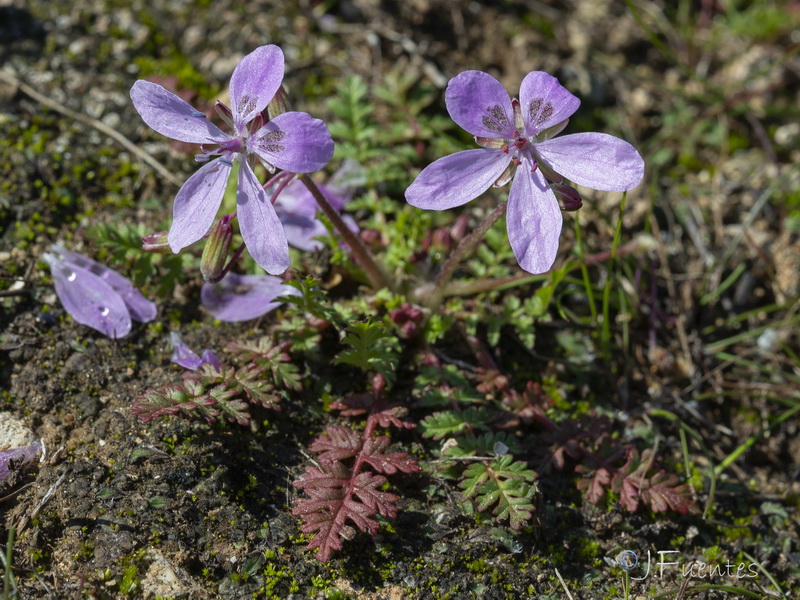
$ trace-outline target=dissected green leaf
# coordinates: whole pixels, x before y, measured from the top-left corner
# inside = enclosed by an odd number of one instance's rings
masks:
[[[400,350],[397,338],[386,329],[385,325],[381,322],[366,321],[353,323],[348,327],[342,343],[350,347],[337,355],[334,360],[334,364],[346,364],[357,367],[369,372],[377,372],[384,376],[389,387],[395,382]]]

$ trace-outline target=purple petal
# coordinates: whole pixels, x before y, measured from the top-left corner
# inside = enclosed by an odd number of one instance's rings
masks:
[[[246,123],[250,121],[268,105],[281,85],[284,73],[284,56],[279,47],[274,45],[266,45],[258,48],[241,59],[233,73],[230,82],[230,95],[235,125],[239,131],[244,131]]]
[[[580,133],[552,139],[536,145],[535,150],[555,171],[575,183],[589,188],[606,191],[625,191],[636,187],[642,180],[644,173],[644,161],[634,147],[628,143],[611,135],[600,133]]]
[[[334,209],[341,211],[350,198],[344,196],[348,194],[347,190],[343,195],[333,190],[331,186],[333,184],[324,185],[326,184],[318,184],[319,189]],[[317,204],[312,195],[311,198],[314,203],[315,213],[318,208]],[[351,192],[348,196],[352,196]]]
[[[255,261],[270,274],[276,275],[284,272],[290,265],[288,243],[281,223],[273,207],[246,160],[240,168],[237,195],[237,211],[241,233],[248,251]]]
[[[177,96],[159,85],[145,80],[138,80],[132,87],[130,93],[133,104],[146,124],[154,130],[165,136],[179,141],[202,144],[207,143],[220,143],[231,138],[207,119],[206,115],[197,110]]]
[[[10,471],[8,464],[11,460],[20,461],[22,465],[30,462],[43,450],[43,445],[40,439],[28,446],[14,449],[0,450],[0,482],[10,475]]]
[[[217,371],[221,370],[221,363],[219,358],[215,352],[207,349],[208,350],[204,350],[201,358],[203,364],[211,364]]]
[[[534,274],[546,273],[552,266],[557,254],[562,224],[562,215],[556,197],[539,171],[531,173],[532,162],[525,156],[522,163],[518,168],[512,184],[509,196],[506,220],[509,241],[519,264],[524,270]]]
[[[288,242],[291,246],[304,251],[313,251],[323,248],[323,243],[313,238],[327,235],[327,230],[322,222],[314,218],[302,216],[285,215],[277,213],[283,225],[286,237]]]
[[[276,297],[290,295],[299,295],[299,290],[290,286],[283,286],[281,278],[264,275],[240,275],[230,272],[219,284],[204,283],[201,292],[201,303],[214,317],[222,321],[231,322],[245,321],[260,317],[280,306],[282,302],[275,302]]]
[[[447,109],[452,119],[466,131],[476,136],[492,138],[512,138],[515,128],[513,110],[510,98],[502,84],[489,74],[479,71],[465,71],[450,80],[445,97]]]
[[[356,189],[367,184],[367,174],[365,169],[355,159],[346,159],[335,173],[331,177],[327,182],[327,187],[331,194],[330,201],[341,199],[341,205],[335,206],[337,210],[341,210],[345,204],[351,200]],[[329,193],[325,191],[326,195]]]
[[[131,281],[107,266],[82,255],[68,250],[55,243],[51,248],[51,252],[68,265],[86,269],[106,282],[120,295],[128,310],[132,319],[144,323],[152,321],[157,315],[157,308],[154,302],[148,300],[134,287]]]
[[[406,200],[412,205],[424,209],[443,210],[462,205],[476,198],[492,186],[503,173],[511,160],[511,156],[496,149],[474,149],[460,152],[438,159],[423,170],[405,192]]]
[[[278,197],[274,205],[278,217],[282,224],[288,243],[292,246],[304,251],[313,251],[322,248],[324,244],[315,238],[328,235],[328,231],[324,224],[316,217],[319,207],[313,196],[301,182],[295,180],[286,187]],[[319,189],[330,203],[337,211],[341,211],[347,200],[331,190],[329,186],[317,184]],[[355,232],[359,231],[358,226],[352,218],[345,215],[344,219],[350,229]],[[268,196],[271,190],[267,190]]]
[[[285,222],[282,216],[313,218],[319,208],[316,201],[313,196],[303,183],[296,180],[290,183],[281,191],[274,204],[275,209],[282,221]],[[320,190],[330,202],[333,198],[323,189],[323,184],[317,184]],[[267,195],[271,197],[274,188],[267,189]]]
[[[168,233],[168,242],[174,253],[202,238],[209,230],[220,207],[232,165],[229,153],[206,164],[189,178],[180,189],[175,199],[173,207],[173,222]]]
[[[302,182],[295,180],[282,191],[276,200],[274,206],[279,215],[299,216],[313,218],[320,209],[314,197]],[[331,190],[329,186],[317,183],[317,187],[336,211],[341,211],[346,203],[346,199]],[[268,196],[271,190],[267,190]]]
[[[530,73],[524,78],[520,88],[520,106],[526,126],[526,135],[532,136],[567,120],[578,108],[581,101],[562,86],[555,77],[543,72],[536,71]]]
[[[275,117],[248,139],[248,149],[256,154],[263,160],[281,169],[295,173],[309,173],[323,168],[333,156],[334,144],[327,127],[324,122],[302,112],[286,112]]]
[[[73,264],[68,264],[54,254],[45,253],[42,258],[50,267],[57,295],[65,309],[77,322],[90,327],[112,338],[124,337],[131,331],[131,316],[122,298],[104,279],[88,270]]]
[[[196,370],[200,368],[203,362],[201,358],[184,343],[179,333],[175,332],[170,332],[170,338],[173,348],[173,352],[170,361],[187,369]]]
[[[283,225],[287,240],[291,246],[304,251],[315,251],[321,249],[324,245],[321,241],[315,238],[322,237],[328,237],[329,231],[321,221],[313,217],[296,216],[279,213],[277,213]],[[358,233],[359,229],[355,221],[348,215],[341,216],[349,229],[355,233]]]
[[[205,350],[201,358],[184,343],[179,333],[175,332],[170,332],[170,340],[173,346],[173,353],[170,361],[190,370],[199,370],[203,364],[210,364],[218,370],[221,370],[221,363],[216,353],[211,350]]]

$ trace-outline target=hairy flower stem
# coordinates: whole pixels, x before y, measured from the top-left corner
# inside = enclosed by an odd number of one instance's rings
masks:
[[[396,286],[391,282],[358,235],[351,231],[338,212],[333,208],[312,179],[306,174],[299,174],[298,178],[310,192],[325,215],[332,223],[349,246],[355,261],[363,270],[370,284],[375,291],[385,288],[396,292]]]
[[[417,293],[426,306],[432,309],[438,305],[447,293],[447,286],[457,267],[464,258],[472,252],[483,239],[488,230],[505,214],[507,207],[507,202],[503,202],[488,215],[484,219],[472,233],[464,238],[449,256],[431,289],[418,289]]]
[[[243,242],[233,254],[231,258],[227,264],[224,268],[221,275],[213,281],[209,280],[208,279],[209,283],[217,283],[223,279],[231,270],[232,268],[241,256],[246,246]]]

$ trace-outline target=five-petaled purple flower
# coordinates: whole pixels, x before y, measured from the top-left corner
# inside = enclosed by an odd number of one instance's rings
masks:
[[[521,268],[536,274],[548,271],[555,260],[562,223],[561,208],[549,183],[561,184],[565,178],[579,185],[606,191],[625,191],[639,185],[644,173],[644,163],[638,152],[627,142],[603,133],[582,133],[551,139],[563,130],[581,102],[558,83],[557,79],[543,72],[531,72],[522,81],[519,98],[511,100],[503,87],[493,76],[479,71],[465,71],[451,80],[446,91],[446,105],[451,118],[461,127],[474,136],[481,149],[467,150],[439,159],[423,170],[406,192],[406,201],[419,208],[442,210],[462,205],[476,198],[493,185],[499,187],[513,178],[507,206],[507,229],[510,243]]]
[[[277,168],[296,173],[306,173],[318,170],[325,166],[333,155],[333,142],[325,123],[303,112],[285,112],[266,122],[262,113],[278,91],[284,74],[283,52],[275,44],[258,47],[243,58],[234,70],[230,83],[231,110],[218,102],[218,112],[229,120],[233,133],[225,133],[207,119],[205,115],[159,85],[143,80],[136,81],[131,90],[131,100],[146,124],[163,135],[180,141],[217,146],[213,150],[197,155],[196,160],[203,162],[213,158],[186,181],[176,196],[173,209],[173,222],[168,235],[169,244],[174,253],[202,238],[209,230],[219,209],[234,160],[242,158],[238,177],[237,210],[242,237],[250,253],[259,265],[272,274],[282,273],[290,264],[287,240],[274,209],[251,168],[257,156],[271,173]]]

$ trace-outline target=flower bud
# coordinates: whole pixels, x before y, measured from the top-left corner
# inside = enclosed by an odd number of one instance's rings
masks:
[[[576,189],[566,184],[552,184],[551,186],[559,202],[561,209],[565,211],[576,211],[582,207],[582,200],[580,195]]]
[[[268,115],[270,120],[274,119],[275,117],[288,111],[289,109],[289,100],[288,95],[283,85],[281,85],[273,98],[269,103],[267,109]]]
[[[452,238],[455,242],[460,242],[467,234],[469,223],[469,218],[465,215],[460,215],[456,220],[451,229],[450,234]]]
[[[389,312],[389,317],[398,327],[398,333],[401,338],[407,339],[415,336],[419,333],[421,325],[425,317],[424,313],[421,309],[405,301],[399,308],[394,309]]]
[[[444,228],[439,228],[434,230],[431,239],[431,246],[436,249],[444,251],[448,251],[452,250],[455,244],[449,231]]]
[[[226,125],[232,129],[235,129],[233,114],[230,108],[221,102],[217,101],[214,107],[217,114],[223,121]]]
[[[373,250],[383,249],[385,245],[380,232],[375,229],[363,229],[358,233],[364,243]]]
[[[373,377],[371,384],[371,390],[374,401],[378,401],[382,397],[385,390],[386,384],[386,380],[384,376],[380,373],[376,373]]]
[[[165,254],[171,252],[171,249],[167,241],[168,232],[164,231],[145,235],[141,240],[142,244],[142,250],[149,252]]]
[[[233,235],[233,228],[231,224],[233,217],[232,215],[224,215],[212,229],[206,242],[201,259],[200,268],[202,274],[205,280],[210,283],[218,283],[224,276],[225,272],[225,263],[227,258]]]

